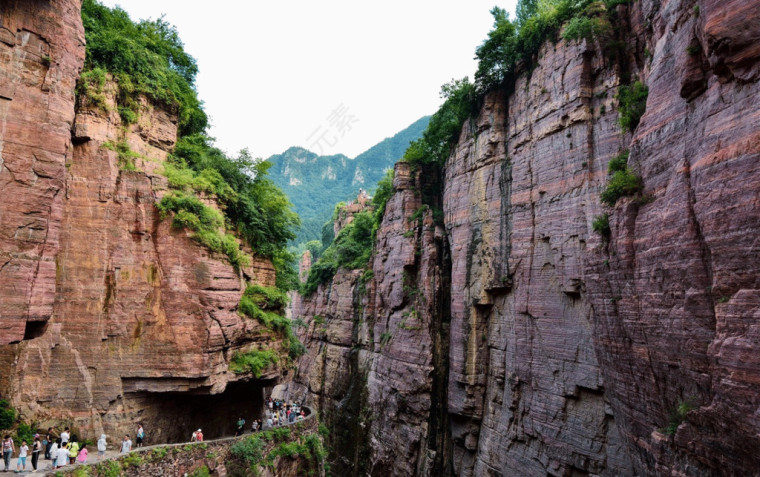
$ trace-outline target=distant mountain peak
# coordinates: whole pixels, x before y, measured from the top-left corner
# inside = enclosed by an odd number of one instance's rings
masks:
[[[297,243],[321,238],[322,225],[331,217],[336,202],[354,199],[361,188],[371,191],[388,168],[392,168],[396,161],[401,159],[410,142],[419,138],[427,126],[430,116],[425,116],[393,136],[385,139],[354,158],[350,158],[342,154],[321,156],[302,147],[292,146],[282,153],[272,156],[268,159],[272,164],[269,174],[271,179],[288,195],[302,221],[302,229],[296,240]]]

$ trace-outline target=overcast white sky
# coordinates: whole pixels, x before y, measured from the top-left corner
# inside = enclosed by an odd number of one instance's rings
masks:
[[[475,69],[474,50],[485,38],[494,21],[489,12],[495,3],[513,13],[516,1],[481,0],[453,1],[390,0],[374,2],[344,0],[250,1],[217,0],[212,2],[180,0],[103,0],[107,6],[120,5],[134,20],[165,15],[165,19],[176,26],[188,52],[196,58],[199,66],[197,89],[212,120],[211,135],[216,137],[218,146],[231,153],[247,146],[254,156],[267,157],[297,145],[325,154],[343,153],[353,157],[425,115],[433,113],[440,104],[439,87],[453,78],[472,77]]]

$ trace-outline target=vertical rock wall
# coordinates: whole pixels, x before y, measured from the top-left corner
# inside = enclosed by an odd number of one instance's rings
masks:
[[[586,252],[601,243],[590,227],[593,216],[601,211],[598,196],[605,183],[608,159],[624,146],[625,139],[615,123],[616,115],[610,104],[619,79],[590,43],[560,43],[542,47],[538,66],[529,75],[520,75],[512,91],[488,95],[478,118],[465,125],[458,146],[447,163],[444,196],[444,217],[451,247],[451,329],[448,396],[454,452],[454,466],[456,475],[511,475],[570,475],[574,473],[601,475],[631,475],[633,471],[618,432],[614,414],[605,397],[605,388],[593,344],[593,317],[585,282]]]
[[[760,299],[758,231],[760,227],[760,113],[756,105],[760,103],[760,1],[641,2],[641,29],[649,19],[653,33],[649,48],[653,55],[646,79],[649,89],[646,112],[631,142],[631,162],[644,180],[646,203],[620,200],[612,215],[612,238],[608,248],[594,255],[589,272],[590,301],[594,311],[597,350],[609,396],[638,467],[651,475],[757,475],[760,449],[760,379],[758,324]]]
[[[253,259],[253,265],[237,273],[223,255],[211,255],[184,230],[175,230],[153,205],[166,191],[166,180],[159,173],[177,134],[176,117],[142,100],[138,124],[122,125],[115,103],[115,86],[106,84],[107,109],[92,107],[82,97],[75,117],[74,91],[85,54],[79,2],[51,1],[3,2],[0,18],[0,182],[3,197],[0,220],[0,361],[5,372],[0,373],[0,396],[9,399],[27,422],[71,425],[87,436],[132,432],[135,422],[144,421],[152,442],[185,439],[201,423],[210,437],[232,431],[233,414],[254,412],[264,389],[280,378],[280,369],[273,367],[259,380],[227,371],[232,354],[252,348],[280,348],[280,337],[257,322],[238,316],[237,306],[247,281],[273,287],[276,275],[270,261]],[[113,145],[122,142],[140,156],[135,159],[136,170],[126,170]],[[222,411],[211,417],[207,412],[214,401]]]
[[[55,258],[59,248],[66,160],[72,157],[70,130],[74,118],[75,84],[84,60],[84,33],[79,15],[80,2],[76,0],[7,0],[0,7],[0,193],[2,206],[0,210],[0,345],[21,342],[28,330],[31,335],[51,317],[55,295]]]
[[[439,254],[443,249],[444,234],[440,226],[434,226],[431,212],[422,207],[415,178],[407,165],[398,163],[393,186],[397,190],[387,203],[383,221],[377,234],[377,254],[373,257],[371,277],[358,271],[340,271],[328,287],[323,286],[311,297],[294,301],[293,316],[304,318],[307,328],[300,334],[309,351],[299,363],[299,374],[282,394],[292,398],[305,399],[319,409],[321,418],[331,429],[330,444],[337,452],[337,472],[347,475],[440,475],[446,460],[437,441],[445,439],[445,424],[430,411],[445,402],[445,390],[435,369],[446,369],[441,359],[441,338],[445,338],[438,295],[442,292],[443,270]],[[416,214],[418,221],[408,220]]]
[[[605,46],[586,41],[545,44],[534,69],[518,77],[513,87],[488,94],[478,117],[465,124],[458,145],[446,165],[443,196],[445,233],[432,232],[432,240],[407,228],[417,206],[405,207],[410,176],[403,165],[396,166],[397,193],[389,204],[376,246],[373,281],[360,285],[357,272],[343,272],[296,314],[309,320],[316,314],[328,317],[326,330],[332,329],[330,310],[339,310],[345,345],[343,359],[310,327],[309,356],[301,364],[301,382],[337,426],[358,409],[362,411],[346,461],[364,456],[370,461],[359,470],[374,475],[409,475],[435,471],[458,475],[753,475],[757,474],[758,432],[757,297],[758,163],[758,43],[757,2],[639,2],[616,8],[626,47],[617,58],[603,54]],[[608,181],[607,162],[624,149],[630,149],[629,166],[643,179],[644,192],[605,209],[598,200]],[[639,79],[650,87],[646,113],[632,137],[618,126],[618,86]],[[399,319],[415,306],[430,332],[412,331]],[[608,241],[592,230],[592,220],[606,210],[613,230]],[[362,373],[352,373],[349,357],[356,355]],[[410,276],[421,297],[409,300]],[[409,383],[417,383],[416,400],[408,401]],[[451,294],[435,292],[449,278]],[[446,342],[443,353],[433,345],[442,335]],[[431,349],[426,360],[409,350]],[[344,406],[352,396],[360,396],[357,406]],[[447,412],[436,414],[442,402]]]

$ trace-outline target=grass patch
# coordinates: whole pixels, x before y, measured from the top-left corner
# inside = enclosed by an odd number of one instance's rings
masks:
[[[271,350],[254,350],[243,353],[235,353],[230,363],[230,370],[237,374],[251,373],[257,378],[262,377],[262,371],[271,365],[277,364],[278,360],[277,354]]]
[[[104,111],[108,111],[106,96],[104,90],[106,79],[106,70],[98,67],[82,72],[77,83],[76,91],[78,104],[86,103]]]
[[[102,144],[103,148],[116,152],[118,159],[118,165],[121,170],[132,171],[136,171],[135,159],[142,157],[130,148],[125,139],[117,142],[107,141]]]
[[[608,166],[608,173],[611,175],[616,172],[623,171],[626,169],[629,156],[629,150],[625,149],[618,154],[609,161]]]
[[[284,309],[288,302],[287,294],[274,287],[265,287],[257,285],[247,287],[243,295],[247,297],[259,307],[266,310],[276,310],[280,311]]]
[[[230,234],[219,231],[224,225],[224,218],[220,212],[206,205],[195,196],[179,192],[175,192],[165,195],[157,205],[163,219],[171,212],[174,213],[172,224],[174,228],[186,228],[194,232],[192,238],[213,252],[224,253],[228,258],[231,264],[237,269],[250,264],[250,259],[241,250],[236,238]]]
[[[138,467],[144,463],[143,458],[139,454],[135,453],[130,453],[121,459],[123,463],[129,467]]]
[[[116,460],[109,460],[100,463],[96,465],[96,470],[99,476],[106,477],[120,477],[122,474],[122,468],[120,462]]]
[[[665,434],[672,436],[677,432],[677,428],[685,421],[687,414],[695,408],[693,404],[687,401],[680,401],[676,408],[669,414],[669,422],[664,431]]]
[[[188,473],[189,477],[210,477],[211,475],[209,468],[205,465],[202,465],[201,467],[193,471],[193,472],[189,474]]]

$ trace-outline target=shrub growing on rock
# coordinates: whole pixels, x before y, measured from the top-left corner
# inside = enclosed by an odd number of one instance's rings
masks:
[[[618,93],[616,97],[619,103],[619,117],[618,121],[623,130],[631,132],[638,126],[640,120],[646,109],[646,103],[648,95],[648,87],[640,81],[636,81],[630,86],[620,86]]]

